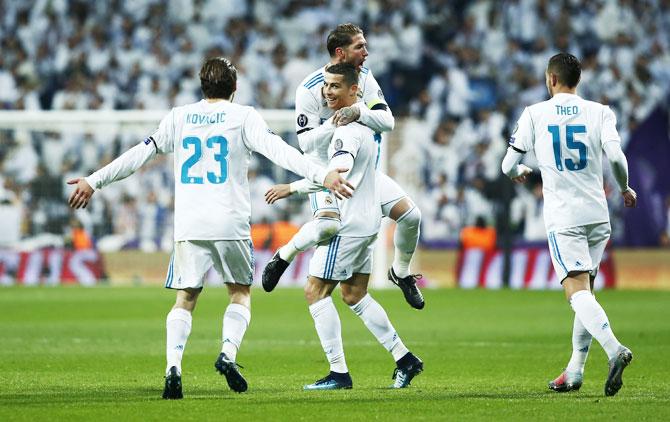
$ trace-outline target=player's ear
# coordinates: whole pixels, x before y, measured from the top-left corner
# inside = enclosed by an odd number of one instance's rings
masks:
[[[558,83],[558,78],[556,74],[550,73],[550,78],[551,86],[556,86]]]

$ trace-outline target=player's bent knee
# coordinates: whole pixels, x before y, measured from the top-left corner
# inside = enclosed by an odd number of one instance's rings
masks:
[[[421,216],[422,218],[421,212],[417,206],[413,206],[413,207],[402,215],[396,220],[398,224],[404,225],[408,227],[419,227],[421,222]]]
[[[316,225],[317,235],[320,242],[330,239],[338,233],[341,227],[341,222],[339,219],[331,218],[323,218],[321,217],[316,220]]]

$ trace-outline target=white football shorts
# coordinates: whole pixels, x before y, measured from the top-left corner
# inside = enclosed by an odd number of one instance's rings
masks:
[[[352,277],[354,273],[370,274],[372,269],[374,245],[377,235],[366,237],[348,237],[334,236],[329,243],[322,246],[317,246],[309,264],[309,275],[326,280],[344,281]]]
[[[254,260],[253,246],[250,240],[220,240],[216,241],[204,240],[195,240],[191,241],[175,241],[174,249],[166,277],[165,287],[173,289],[183,289],[187,288],[202,289],[207,272],[213,267],[221,276],[224,283],[228,283],[244,285],[249,285],[253,284]]]
[[[382,209],[382,216],[388,217],[392,208],[402,199],[407,196],[407,194],[398,183],[397,183],[387,175],[377,170],[376,175],[377,188],[380,195],[380,202]]]
[[[588,225],[569,228],[548,232],[548,241],[553,265],[558,278],[562,282],[570,272],[579,272],[588,271],[594,278],[597,273],[605,248],[611,233],[610,222],[603,222]]]

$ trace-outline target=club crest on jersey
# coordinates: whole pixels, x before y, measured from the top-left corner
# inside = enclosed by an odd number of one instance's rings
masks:
[[[333,202],[332,198],[329,196],[328,195],[325,199],[325,203],[328,205],[331,205]]]
[[[335,150],[338,151],[342,150],[343,146],[343,141],[340,139],[336,139],[334,145]]]
[[[306,115],[304,114],[300,114],[297,118],[297,122],[298,126],[303,127],[305,127],[308,123],[308,119]]]
[[[144,140],[144,144],[147,145],[148,145],[155,141],[154,140],[152,137],[149,137]]]

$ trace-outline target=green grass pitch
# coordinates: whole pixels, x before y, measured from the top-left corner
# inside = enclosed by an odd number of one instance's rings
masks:
[[[98,288],[63,287],[59,288],[0,288],[0,381],[0,420],[343,420],[452,420],[456,419],[561,420],[669,420],[670,412],[670,292],[632,291],[608,291],[597,294],[619,339],[633,350],[635,358],[624,374],[624,387],[616,397],[604,398],[603,386],[607,371],[606,356],[595,340],[586,369],[582,391],[559,395],[546,389],[547,381],[559,374],[569,357],[573,314],[561,292],[426,290],[426,308],[420,312],[408,308],[398,290],[374,291],[373,295],[384,306],[405,344],[425,361],[425,370],[406,390],[389,390],[394,362],[353,313],[336,298],[342,322],[345,351],[355,387],[347,391],[305,392],[300,389],[329,371],[300,290],[282,290],[268,294],[256,288],[253,293],[252,321],[238,358],[250,386],[248,393],[236,394],[228,389],[224,379],[212,367],[219,351],[222,313],[227,303],[226,289],[206,288],[200,299],[183,364],[184,401],[162,401],[165,316],[174,301],[174,293],[158,287]]]

